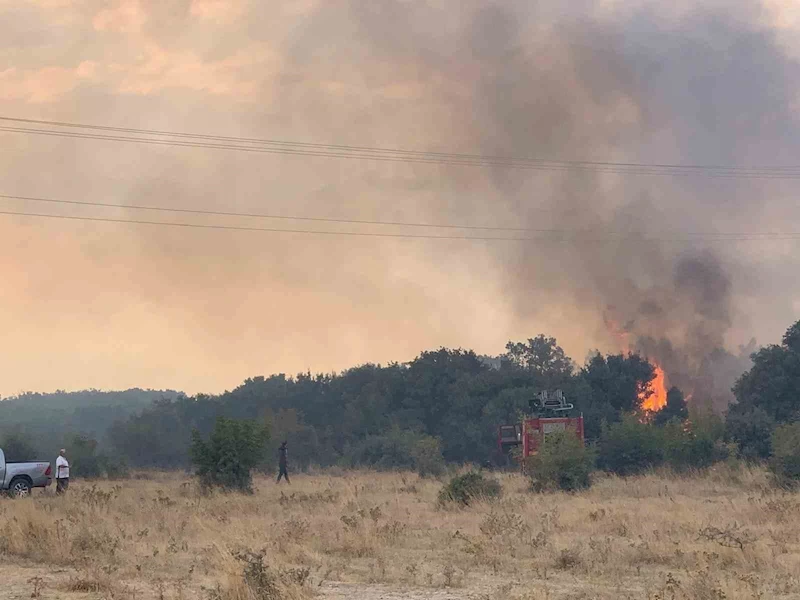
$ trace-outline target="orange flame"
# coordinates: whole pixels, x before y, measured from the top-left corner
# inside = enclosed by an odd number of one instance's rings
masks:
[[[664,370],[658,365],[648,358],[648,359],[654,366],[655,374],[655,378],[650,382],[649,389],[652,393],[646,399],[644,396],[646,392],[641,394],[642,402],[642,408],[646,411],[655,412],[659,411],[665,407],[667,402],[667,391],[666,376]],[[630,334],[628,328],[620,325],[610,314],[614,307],[609,307],[609,310],[604,312],[603,317],[605,325],[609,332],[618,342],[624,352],[631,352],[629,341]]]
[[[644,410],[656,412],[662,409],[666,404],[667,400],[666,379],[664,371],[660,366],[655,365],[655,377],[651,382],[649,388],[652,393],[649,397],[643,399],[642,406]]]

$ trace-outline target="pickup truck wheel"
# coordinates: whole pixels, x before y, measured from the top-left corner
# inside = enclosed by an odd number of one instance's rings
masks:
[[[9,487],[9,492],[12,497],[19,498],[26,497],[31,494],[31,484],[27,479],[23,478],[19,478],[12,480],[12,481]]]

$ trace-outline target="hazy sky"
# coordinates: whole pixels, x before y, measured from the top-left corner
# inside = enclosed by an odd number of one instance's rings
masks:
[[[618,350],[621,342],[607,328],[609,317],[636,337],[664,338],[696,359],[713,346],[775,341],[800,314],[800,241],[684,242],[687,234],[701,232],[798,232],[800,180],[645,176],[341,160],[45,137],[0,131],[0,194],[303,216],[581,230],[576,242],[531,242],[387,239],[173,228],[0,216],[0,396],[27,390],[146,387],[218,392],[258,373],[339,370],[364,361],[408,360],[422,350],[450,345],[497,355],[508,340],[551,334],[580,362],[591,348]],[[0,0],[0,116],[298,141],[573,160],[748,166],[800,164],[800,1],[665,2],[529,0],[118,0]],[[407,229],[164,214],[0,200],[0,210],[253,226],[420,233]]]

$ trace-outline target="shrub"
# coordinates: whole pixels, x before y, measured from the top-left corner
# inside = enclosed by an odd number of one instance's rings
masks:
[[[0,447],[4,452],[6,461],[11,462],[19,461],[18,462],[34,460],[37,456],[33,446],[30,442],[30,438],[19,431],[11,431],[4,434],[0,443]]]
[[[106,456],[102,456],[102,462],[103,468],[108,478],[113,480],[129,478],[130,470],[127,463],[124,458],[113,458]]]
[[[783,485],[796,485],[800,480],[800,422],[778,426],[772,436],[772,446],[773,454],[769,462],[770,469],[776,477],[779,483]]]
[[[660,429],[654,426],[640,422],[635,416],[626,416],[621,423],[616,423],[604,428],[599,445],[598,464],[602,469],[622,475],[636,474],[663,463],[665,458],[663,436]]]
[[[589,487],[591,473],[594,467],[595,458],[593,450],[584,446],[582,442],[574,435],[566,432],[560,432],[547,435],[546,442],[536,455],[530,457],[524,462],[530,478],[532,491],[542,491],[556,489],[567,491],[573,491]]]
[[[96,452],[98,443],[95,439],[82,435],[75,435],[67,444],[67,458],[70,463],[70,476],[73,478],[77,477],[90,478],[97,478],[103,476],[103,470],[102,459]]]
[[[474,499],[491,499],[498,498],[502,492],[502,488],[499,482],[494,478],[486,476],[482,473],[474,471],[455,476],[440,490],[438,498],[440,504],[456,503],[467,507]]]
[[[403,469],[415,471],[422,476],[432,475],[437,476],[444,472],[445,465],[438,438],[423,434],[409,431],[405,431],[395,428],[382,435],[369,436],[359,443],[349,449],[343,462],[351,466],[367,466],[382,470]]]
[[[776,426],[775,420],[765,411],[758,407],[745,408],[735,404],[730,409],[725,423],[726,427],[725,436],[729,441],[736,443],[740,457],[747,460],[761,460],[769,458],[771,451],[771,438]]]
[[[688,409],[686,401],[683,394],[678,388],[673,386],[667,393],[667,401],[665,406],[654,415],[654,424],[661,426],[665,425],[671,421],[685,421],[688,416]]]
[[[252,492],[252,470],[264,456],[265,446],[269,439],[269,432],[266,427],[253,420],[235,420],[219,416],[208,441],[204,441],[197,430],[193,431],[192,437],[191,454],[192,462],[197,466],[197,474],[202,485],[207,488],[212,487],[248,492]]]
[[[415,469],[420,476],[440,476],[444,471],[445,465],[441,450],[439,439],[431,436],[422,436],[411,449],[411,455],[415,465]]]
[[[672,421],[665,426],[663,432],[663,439],[666,462],[677,471],[706,468],[717,462],[728,458],[728,450],[722,441],[721,436],[716,435],[700,424],[696,426],[693,422],[688,428],[680,422]]]
[[[585,428],[584,433],[586,440],[591,443],[597,442],[602,436],[604,425],[619,422],[621,418],[619,411],[610,404],[604,402],[590,401],[585,406],[581,404],[581,411],[584,416],[584,424]]]

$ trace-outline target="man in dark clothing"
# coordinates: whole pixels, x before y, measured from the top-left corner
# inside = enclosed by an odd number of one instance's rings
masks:
[[[287,468],[287,442],[283,441],[279,448],[279,473],[277,483],[280,482],[282,477],[285,478],[287,483],[290,483]]]

